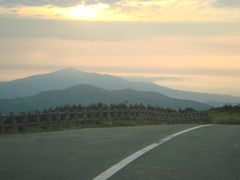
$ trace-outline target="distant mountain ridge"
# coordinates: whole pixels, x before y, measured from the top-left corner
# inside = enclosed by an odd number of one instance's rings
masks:
[[[53,106],[68,105],[79,104],[86,105],[99,102],[107,104],[117,104],[122,103],[127,101],[130,104],[137,104],[141,103],[147,105],[158,106],[168,108],[175,109],[191,107],[200,110],[205,110],[211,107],[207,105],[202,103],[186,100],[181,100],[168,97],[159,93],[153,92],[147,92],[139,91],[132,89],[113,90],[111,91],[89,85],[78,85],[62,90],[54,90],[43,92],[33,96],[27,97],[18,98],[10,99],[0,99],[0,113],[19,112],[37,110],[42,110]]]
[[[143,91],[148,91],[157,92],[173,98],[190,100],[202,102],[208,102],[213,104],[236,103],[240,103],[240,97],[225,95],[212,94],[193,92],[182,91],[169,88],[152,83],[146,82],[132,82],[113,76],[109,75],[105,75],[93,73],[89,73],[74,69],[69,68],[47,74],[37,75],[25,78],[7,82],[0,83],[0,98],[2,99],[20,97],[24,97],[34,95],[41,92],[52,90],[58,90],[63,89],[79,84],[87,84],[109,90],[116,90],[129,88],[138,90]]]

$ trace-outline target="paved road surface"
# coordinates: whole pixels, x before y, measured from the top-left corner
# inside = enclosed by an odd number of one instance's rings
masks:
[[[0,180],[84,180],[92,179],[112,166],[133,153],[171,134],[196,126],[197,125],[169,125],[167,126],[146,126],[115,128],[83,129],[58,132],[36,133],[32,134],[4,136],[0,136]],[[148,152],[131,163],[111,177],[110,179],[133,179],[174,180],[178,179],[191,180],[240,180],[240,126],[220,126],[216,125],[195,130],[178,136]]]

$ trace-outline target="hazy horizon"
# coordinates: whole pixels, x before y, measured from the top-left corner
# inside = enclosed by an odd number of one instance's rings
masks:
[[[130,82],[141,82],[154,83],[161,86],[163,85],[156,82],[160,81],[173,81],[173,82],[178,80],[178,78],[162,76],[151,77],[137,76],[119,76],[107,73],[98,73],[96,74],[103,75],[108,75],[120,78],[124,80],[126,80]],[[59,71],[68,70],[73,70],[71,71],[77,70],[81,72],[88,73],[95,73],[97,72],[90,71],[86,71],[78,68],[72,67],[65,67],[65,68],[53,70],[35,74],[30,74],[26,76],[22,76],[15,79],[13,79],[6,81],[0,81],[0,83],[10,82],[12,81],[19,80],[31,77],[38,75],[42,75],[54,73]],[[174,88],[177,90],[182,90],[188,92],[188,91],[190,92],[205,93],[205,92],[197,91],[198,90],[194,91],[181,89]],[[218,93],[210,92],[206,92],[207,93],[211,94],[228,95],[232,95],[230,94]],[[172,88],[168,86],[166,86],[164,87],[170,88]],[[234,95],[237,96],[239,95]],[[174,89],[173,87],[172,89]],[[232,96],[234,96],[233,94]]]
[[[44,0],[37,1],[32,0],[20,2],[16,0],[1,0],[0,5],[0,82],[16,79],[36,74],[46,73],[60,69],[72,67],[86,71],[112,75],[153,82],[168,87],[182,90],[233,95],[240,96],[240,50],[240,1],[236,0],[131,0]]]

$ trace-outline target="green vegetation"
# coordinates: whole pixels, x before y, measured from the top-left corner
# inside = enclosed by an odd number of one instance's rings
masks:
[[[240,105],[233,106],[231,105],[224,105],[226,106],[216,108],[212,108],[209,112],[209,118],[211,123],[218,124],[240,124]]]
[[[216,124],[240,124],[240,113],[224,112],[218,112],[210,111],[209,114],[209,118],[211,123]]]

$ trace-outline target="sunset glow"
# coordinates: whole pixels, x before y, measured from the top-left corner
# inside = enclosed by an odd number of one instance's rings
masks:
[[[10,1],[2,0],[0,4],[0,57],[1,73],[0,82],[41,72],[47,72],[67,67],[74,67],[91,72],[107,73],[122,76],[137,76],[153,78],[155,83],[178,89],[240,95],[240,65],[239,61],[240,57],[240,4],[238,0],[138,0],[114,0],[110,1],[102,0],[83,0],[79,1],[71,0],[48,1],[42,0],[36,1],[32,0],[21,2],[14,0]],[[156,77],[165,77],[159,79]]]
[[[68,9],[66,13],[66,17],[67,15],[70,18],[77,19],[81,18],[79,19],[84,18],[96,18],[96,16],[97,16],[99,12],[95,9],[93,8],[80,5],[79,6],[73,7]]]
[[[237,8],[232,9],[226,8],[220,8],[213,6],[214,0],[165,0],[161,1],[157,0],[143,1],[138,1],[134,0],[128,1],[124,0],[120,0],[112,4],[101,2],[90,4],[83,3],[74,5],[61,7],[54,5],[50,5],[48,4],[40,6],[27,6],[25,5],[13,7],[0,7],[0,14],[8,14],[22,16],[27,16],[37,18],[59,19],[76,20],[84,20],[107,21],[214,21],[218,22],[225,21],[236,21],[240,18],[240,14]]]

